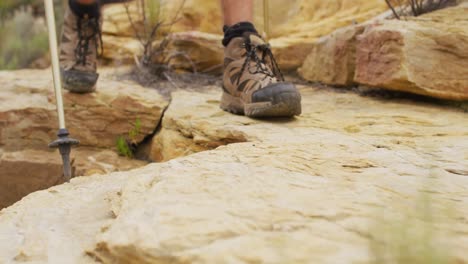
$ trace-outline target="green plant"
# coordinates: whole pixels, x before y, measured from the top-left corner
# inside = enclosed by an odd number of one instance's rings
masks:
[[[129,131],[129,138],[132,142],[133,144],[136,140],[136,138],[140,132],[141,126],[141,120],[137,118],[135,122],[135,124],[133,128]]]
[[[31,8],[33,16],[38,17],[44,17],[44,4],[43,0],[0,0],[0,21],[3,21],[13,15],[16,10],[23,8]],[[63,15],[63,4],[67,0],[53,0],[56,11],[56,15]]]
[[[16,11],[12,18],[6,21],[0,25],[0,35],[2,36],[2,40],[0,43],[0,69],[13,69],[26,67],[35,60],[43,56],[48,51],[48,40],[46,28],[33,17],[32,17],[30,8],[25,10]]]
[[[137,14],[141,21],[136,21],[132,16],[128,4],[125,4],[126,12],[136,38],[138,39],[143,49],[143,53],[138,57],[137,66],[140,68],[144,68],[148,70],[154,75],[158,77],[163,76],[170,81],[170,77],[166,74],[172,70],[170,66],[172,61],[177,58],[182,58],[186,60],[190,63],[193,72],[196,72],[196,68],[194,63],[186,53],[182,52],[168,50],[169,42],[168,35],[171,31],[171,27],[177,22],[180,14],[185,4],[185,0],[182,0],[180,5],[174,16],[169,23],[162,21],[160,13],[161,9],[161,0],[139,0],[135,2],[138,6],[138,10]],[[167,30],[162,30],[163,28],[167,28]],[[156,39],[162,39],[159,41]]]
[[[119,155],[131,158],[133,157],[133,153],[129,146],[127,141],[125,137],[123,136],[119,136],[116,143],[117,151]]]
[[[134,154],[134,150],[137,143],[137,138],[140,133],[141,129],[141,119],[137,118],[133,127],[130,131],[129,131],[127,136],[120,136],[117,138],[116,145],[117,151],[119,155],[124,156],[129,158],[133,158]]]
[[[39,0],[2,0],[0,3],[0,34],[1,38],[0,45],[0,69],[15,69],[28,67],[36,60],[42,58],[47,54],[48,48],[48,34],[44,19],[43,8],[43,2]],[[63,7],[61,0],[56,0],[55,2],[58,31],[59,33],[62,22]]]

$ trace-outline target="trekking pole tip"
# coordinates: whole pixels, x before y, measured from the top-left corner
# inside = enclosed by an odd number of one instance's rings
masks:
[[[72,174],[70,161],[70,157],[71,147],[79,144],[79,140],[73,139],[74,138],[69,138],[69,133],[67,129],[63,128],[59,130],[57,135],[58,139],[50,143],[49,146],[51,148],[58,148],[60,153],[62,157],[63,165],[64,177],[66,182],[70,181]]]

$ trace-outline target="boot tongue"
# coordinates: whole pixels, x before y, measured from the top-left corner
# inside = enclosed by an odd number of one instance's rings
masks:
[[[250,37],[250,42],[255,45],[262,45],[267,43],[262,39],[262,38],[255,34],[250,34],[249,39]]]
[[[272,77],[274,76],[280,80],[284,79],[280,71],[276,62],[273,57],[270,46],[267,42],[256,33],[247,32],[243,35],[245,43],[245,48],[247,51],[247,57],[254,47],[256,48],[256,58],[252,57],[251,64],[256,64],[260,68],[265,68],[265,73]]]
[[[257,45],[255,46],[262,45],[266,44],[266,42],[257,34],[251,32],[247,32],[245,33],[244,34],[244,38],[248,44]]]

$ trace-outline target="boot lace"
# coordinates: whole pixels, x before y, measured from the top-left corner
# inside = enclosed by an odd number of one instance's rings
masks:
[[[78,40],[77,45],[75,49],[75,55],[77,64],[85,65],[87,61],[87,57],[89,49],[89,45],[90,41],[95,40],[96,42],[96,53],[99,54],[98,49],[98,45],[100,48],[100,53],[103,54],[103,46],[102,35],[100,30],[99,19],[95,18],[84,17],[82,18],[78,18],[77,22]]]
[[[268,43],[262,44],[252,44],[248,39],[243,44],[247,52],[246,53],[245,60],[242,66],[241,71],[237,80],[237,84],[239,84],[242,75],[246,69],[247,69],[250,74],[262,74],[265,76],[263,80],[270,77],[272,78],[276,77],[280,81],[284,81],[284,77],[280,70],[278,65],[274,57],[269,44]],[[251,65],[251,61],[255,62],[255,66]],[[261,53],[261,56],[258,54]]]

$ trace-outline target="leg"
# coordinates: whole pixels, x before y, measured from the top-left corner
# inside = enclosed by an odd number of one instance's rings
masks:
[[[253,0],[222,0],[222,7],[224,15],[224,25],[231,26],[237,23],[242,22],[248,22],[253,23]]]
[[[220,105],[223,110],[237,114],[242,114],[252,117],[289,117],[301,114],[301,95],[293,84],[285,82],[271,51],[270,46],[260,37],[253,24],[253,0],[221,0],[224,17],[224,37],[222,42],[225,47],[225,53],[223,83],[223,94]]]
[[[97,70],[97,57],[98,49],[101,44],[101,29],[100,2],[97,0],[68,0],[65,16],[60,47],[60,59],[63,87],[67,90],[78,93],[85,93],[94,91],[98,77]]]

